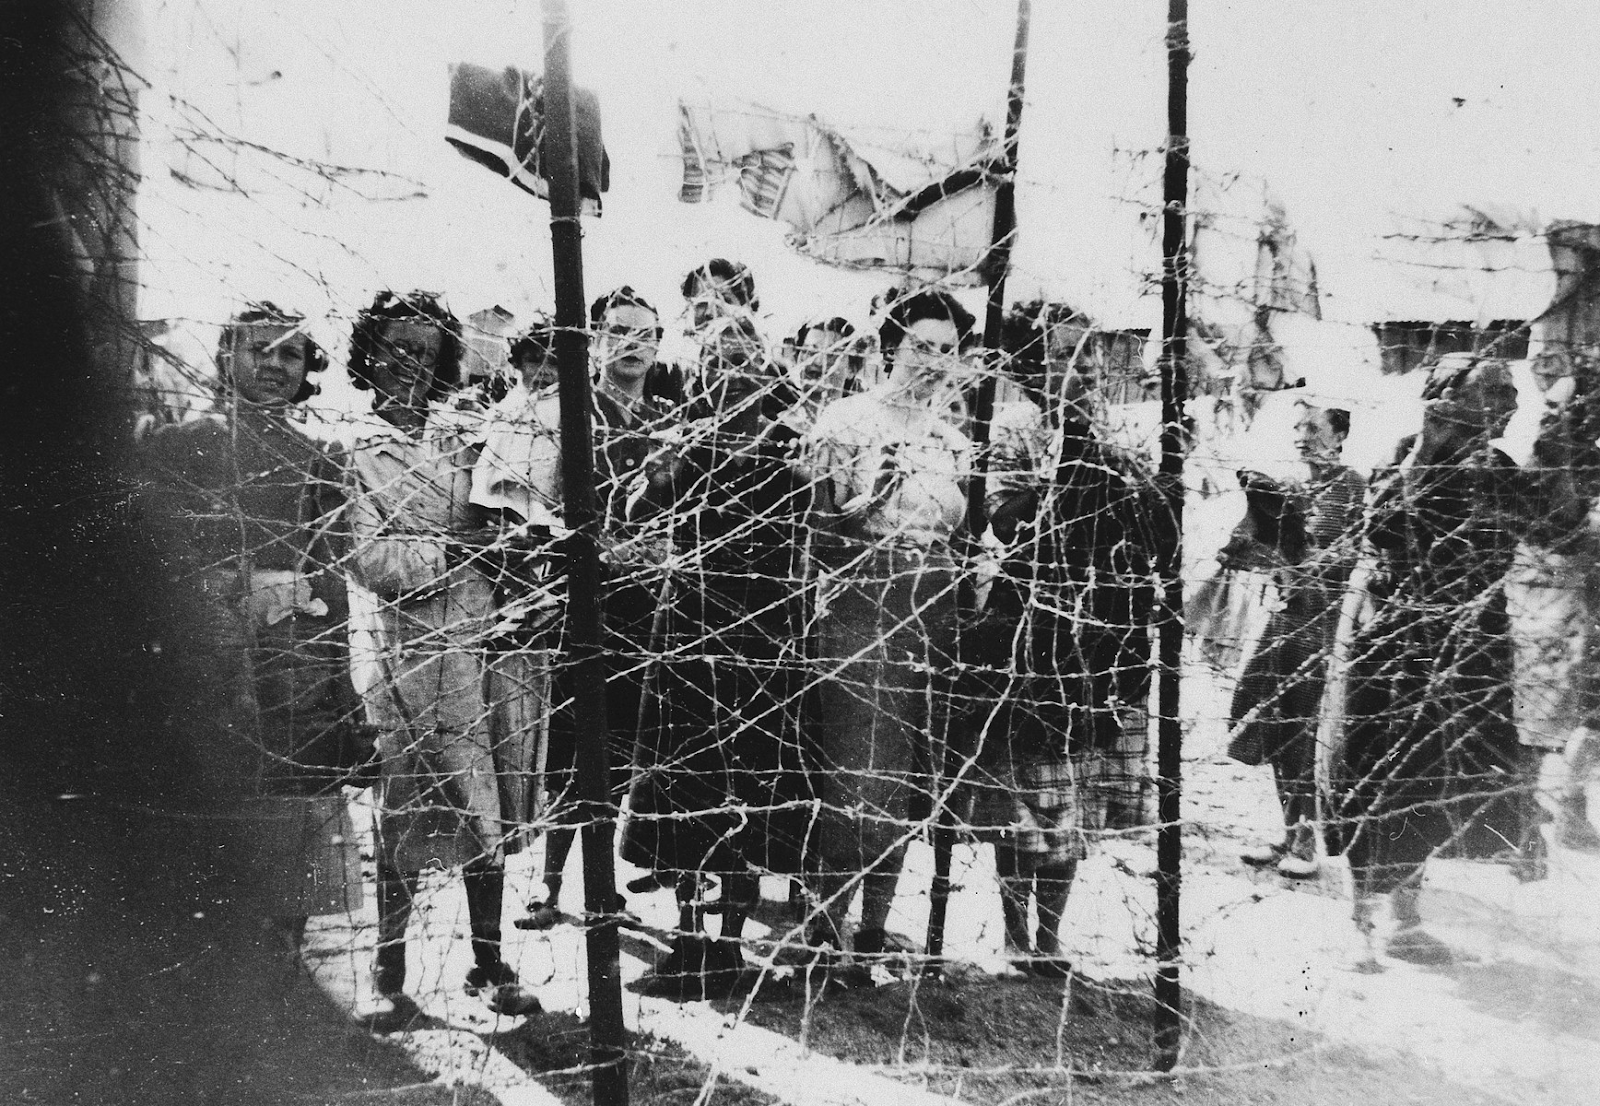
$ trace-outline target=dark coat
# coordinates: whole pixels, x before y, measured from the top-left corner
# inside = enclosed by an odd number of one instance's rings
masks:
[[[1234,692],[1229,720],[1236,731],[1228,755],[1246,763],[1277,762],[1291,777],[1309,779],[1313,770],[1315,733],[1320,716],[1327,660],[1331,653],[1345,585],[1355,561],[1361,525],[1365,481],[1351,469],[1340,468],[1307,489],[1303,533],[1298,543],[1278,541],[1272,546],[1283,558],[1277,570],[1282,607],[1269,617],[1255,652],[1246,660]],[[1276,528],[1260,524],[1267,508],[1257,501],[1250,484],[1245,484],[1252,506],[1228,547],[1232,547],[1246,529],[1260,541],[1276,534]]]
[[[348,606],[340,562],[347,547],[343,467],[336,451],[269,413],[244,409],[232,423],[210,418],[161,430],[143,444],[141,511],[175,581],[174,600],[152,638],[159,646],[152,661],[178,670],[164,685],[183,690],[169,705],[169,718],[200,765],[214,797],[311,794],[336,788],[347,770],[370,753],[370,738],[350,676],[347,636]],[[264,619],[251,614],[250,594],[259,589],[263,572],[297,572],[306,580],[305,604]]]
[[[1347,693],[1345,738],[1331,771],[1335,817],[1329,827],[1329,849],[1346,851],[1359,882],[1374,891],[1390,890],[1436,853],[1484,858],[1522,847],[1531,831],[1529,790],[1512,713],[1513,654],[1503,586],[1519,540],[1539,541],[1578,524],[1583,514],[1576,503],[1555,500],[1545,481],[1492,448],[1480,459],[1465,457],[1395,477],[1374,497],[1367,534],[1383,560],[1370,588],[1377,610],[1353,643]]]
[[[812,794],[803,757],[801,708],[804,679],[804,625],[800,601],[802,524],[809,501],[809,486],[789,465],[795,434],[774,424],[750,454],[732,454],[716,441],[689,449],[675,473],[672,534],[679,561],[653,685],[659,694],[659,722],[641,735],[633,809],[623,847],[624,858],[648,868],[740,872],[748,865],[772,872],[798,873]]]
[[[1054,477],[1040,492],[1040,505],[1023,527],[990,596],[985,642],[977,646],[1010,673],[998,730],[1037,748],[1018,752],[1022,756],[1054,756],[1115,747],[1122,730],[1116,705],[1140,703],[1150,685],[1151,625],[1158,599],[1153,572],[1176,538],[1170,512],[1146,467],[1085,431],[1065,434]]]

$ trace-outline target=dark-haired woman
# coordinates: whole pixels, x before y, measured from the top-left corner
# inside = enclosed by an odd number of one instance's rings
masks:
[[[799,874],[811,796],[801,742],[803,620],[800,609],[801,526],[811,495],[793,463],[798,435],[776,419],[791,393],[746,319],[714,322],[704,345],[701,394],[691,406],[688,445],[654,475],[636,514],[666,513],[676,551],[672,607],[659,648],[660,721],[641,735],[640,773],[622,855],[633,863],[660,872],[678,872],[683,931],[654,976],[660,988],[692,996],[723,991],[738,981],[743,964],[738,948],[747,914],[757,901],[761,873]],[[698,932],[697,900],[705,875],[720,884],[721,941],[712,943]]]
[[[821,803],[813,833],[818,869],[808,880],[821,907],[809,938],[842,948],[845,913],[858,882],[862,884],[861,924],[852,943],[855,954],[875,957],[887,951],[887,924],[905,851],[917,821],[929,817],[948,735],[948,680],[953,671],[958,563],[952,539],[965,520],[971,443],[945,419],[942,400],[972,334],[973,318],[951,296],[931,290],[895,301],[879,338],[892,370],[882,385],[827,406],[805,438],[807,464],[813,479],[813,563],[816,573],[816,739]]]
[[[802,433],[809,429],[822,409],[841,398],[856,394],[862,390],[863,355],[860,343],[855,338],[855,328],[844,318],[838,316],[802,324],[789,344],[793,364],[790,371],[790,380],[798,394],[797,401],[784,416],[784,420]]]
[[[995,843],[1007,952],[1023,969],[1051,977],[1067,973],[1059,931],[1079,861],[1087,854],[1084,831],[1123,830],[1144,824],[1152,622],[1157,608],[1152,569],[1171,542],[1169,514],[1143,461],[1104,440],[1095,426],[1096,383],[1074,357],[1047,356],[1046,329],[1026,309],[1008,319],[1006,338],[1012,371],[1033,403],[997,417],[989,524],[1007,550],[971,650],[999,674],[1000,693],[989,700],[975,692],[975,826]],[[1029,930],[1030,899],[1038,924]]]
[[[461,332],[453,315],[429,293],[384,293],[359,317],[352,339],[351,374],[356,387],[373,392],[372,419],[352,451],[356,489],[350,512],[354,544],[350,562],[372,644],[363,688],[369,717],[380,730],[378,857],[379,929],[374,981],[381,1002],[375,1018],[404,1017],[413,1007],[406,995],[405,932],[423,866],[462,863],[474,961],[465,985],[499,1013],[522,1016],[540,1008],[500,955],[506,833],[485,695],[486,635],[494,620],[493,586],[470,552],[470,539],[481,530],[481,513],[469,503],[472,469],[480,448],[445,421],[430,418],[430,403],[443,398],[459,383]]]
[[[180,585],[156,660],[183,673],[163,684],[185,690],[169,709],[196,770],[182,773],[202,781],[201,803],[224,817],[258,818],[248,843],[259,850],[260,881],[244,891],[280,920],[286,937],[297,946],[306,915],[345,910],[347,883],[318,859],[341,855],[337,841],[352,839],[338,788],[369,746],[349,670],[346,587],[337,565],[344,550],[342,465],[335,449],[304,434],[290,413],[317,390],[311,378],[326,362],[298,316],[264,302],[237,315],[224,326],[218,352],[218,407],[211,416],[158,429],[142,443],[145,515]],[[352,876],[356,857],[346,854]]]
[[[1304,491],[1307,547],[1303,561],[1278,567],[1279,605],[1269,617],[1256,650],[1244,664],[1232,699],[1230,756],[1251,764],[1270,762],[1286,830],[1283,840],[1244,852],[1242,860],[1256,866],[1274,865],[1282,876],[1304,879],[1317,872],[1315,789],[1316,741],[1326,673],[1345,589],[1358,554],[1366,480],[1340,460],[1349,427],[1348,411],[1303,403],[1296,425],[1296,445],[1311,474]]]

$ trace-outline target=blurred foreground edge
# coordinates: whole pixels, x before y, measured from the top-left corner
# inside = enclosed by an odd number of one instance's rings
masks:
[[[13,1102],[244,1103],[314,1099],[347,1086],[389,1087],[422,1078],[353,1033],[284,957],[285,946],[238,895],[250,882],[240,820],[212,818],[190,747],[202,725],[173,726],[170,711],[183,697],[151,660],[152,632],[170,583],[132,508],[129,384],[137,344],[135,195],[138,182],[139,6],[136,0],[12,0],[0,22],[0,362],[5,366],[0,441],[0,992],[0,1080]]]

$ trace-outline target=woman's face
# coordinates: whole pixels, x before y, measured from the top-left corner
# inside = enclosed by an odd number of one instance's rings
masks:
[[[438,327],[430,323],[403,320],[386,322],[379,328],[369,373],[377,399],[376,408],[421,410],[425,408],[438,363],[443,337]]]
[[[1310,464],[1335,464],[1341,457],[1344,437],[1334,429],[1329,412],[1325,409],[1307,404],[1302,406],[1299,417],[1295,425],[1296,447],[1302,458]]]
[[[293,327],[277,324],[251,324],[234,328],[232,338],[229,372],[234,389],[243,399],[256,404],[278,406],[292,402],[303,386],[307,372],[305,338]]]
[[[960,369],[959,356],[960,334],[955,324],[949,319],[918,319],[906,329],[905,336],[895,351],[893,376],[902,378],[904,387],[919,398],[931,398]]]
[[[603,375],[619,386],[628,386],[643,380],[654,363],[660,339],[658,318],[651,309],[632,304],[623,304],[606,310],[596,338],[596,348]]]
[[[703,366],[705,385],[720,409],[727,413],[760,390],[766,378],[763,353],[758,342],[736,332],[725,331],[706,345]]]
[[[541,391],[557,381],[558,377],[558,365],[553,349],[543,357],[528,355],[518,357],[514,365],[520,376],[524,387],[531,392]]]
[[[840,333],[814,326],[806,332],[804,343],[798,351],[800,377],[806,384],[819,385],[838,367],[847,363],[846,340]]]

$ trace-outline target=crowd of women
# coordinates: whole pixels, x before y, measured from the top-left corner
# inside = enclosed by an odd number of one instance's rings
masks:
[[[1448,962],[1453,953],[1421,926],[1418,897],[1428,861],[1437,856],[1503,860],[1523,879],[1542,878],[1546,845],[1539,826],[1548,819],[1538,802],[1542,753],[1571,745],[1572,763],[1559,797],[1557,839],[1569,847],[1592,848],[1599,842],[1584,815],[1586,727],[1552,734],[1516,702],[1518,690],[1541,680],[1519,651],[1508,601],[1527,591],[1516,565],[1530,556],[1582,557],[1593,541],[1584,473],[1593,474],[1593,437],[1580,410],[1549,405],[1530,466],[1518,466],[1497,445],[1518,405],[1518,394],[1505,361],[1449,353],[1432,366],[1425,384],[1422,426],[1397,444],[1393,460],[1366,479],[1340,461],[1350,412],[1303,404],[1296,439],[1310,477],[1300,488],[1248,470],[1238,474],[1251,505],[1246,518],[1218,557],[1225,567],[1272,574],[1277,600],[1235,683],[1228,753],[1246,764],[1271,764],[1285,824],[1285,837],[1244,853],[1243,860],[1300,880],[1317,874],[1321,850],[1347,857],[1354,882],[1356,921],[1370,939],[1382,897],[1390,899],[1392,928],[1384,944],[1388,956],[1424,963]],[[1581,665],[1563,670],[1555,679],[1571,685],[1565,697],[1588,702],[1570,713],[1593,724],[1593,691]],[[1594,639],[1593,606],[1587,618],[1561,625],[1559,633]],[[1333,695],[1326,685],[1337,646],[1345,653]],[[1359,563],[1365,577],[1358,589],[1348,587]]]
[[[952,296],[926,289],[886,302],[870,335],[837,318],[805,326],[776,358],[759,332],[749,270],[719,258],[684,279],[700,356],[687,372],[659,363],[660,313],[626,285],[595,300],[590,315],[611,805],[601,812],[576,800],[577,688],[567,657],[561,419],[551,323],[539,322],[510,343],[519,383],[496,399],[462,381],[463,329],[436,295],[380,293],[353,325],[347,371],[372,403],[341,445],[309,435],[295,416],[327,363],[301,316],[259,303],[222,328],[216,411],[146,436],[144,513],[178,581],[157,659],[182,673],[171,712],[213,807],[269,797],[292,803],[371,784],[377,798],[375,991],[397,1016],[408,1011],[406,929],[423,869],[461,871],[474,961],[465,986],[503,1014],[529,1014],[539,1003],[500,954],[506,856],[544,834],[543,887],[517,925],[556,925],[572,835],[587,817],[622,816],[621,856],[647,873],[627,891],[674,887],[682,919],[655,985],[695,996],[737,987],[748,975],[744,930],[766,874],[791,877],[794,959],[833,985],[852,986],[903,949],[887,927],[907,844],[949,815],[995,848],[1008,953],[1027,972],[1064,973],[1059,924],[1089,834],[1144,825],[1151,647],[1177,524],[1146,463],[1099,432],[1093,371],[1050,350],[1050,311],[1018,308],[1007,321],[1003,367],[1016,385],[981,456],[967,431],[974,319]],[[1353,651],[1349,737],[1324,812],[1330,843],[1350,856],[1363,895],[1414,892],[1424,861],[1442,848],[1481,853],[1527,843],[1528,799],[1509,726],[1509,647],[1497,585],[1516,540],[1556,540],[1582,517],[1555,468],[1526,473],[1485,449],[1505,406],[1503,368],[1489,361],[1439,371],[1422,433],[1363,509],[1363,480],[1336,462],[1349,415],[1308,407],[1301,427],[1310,490],[1278,488],[1268,516],[1299,542],[1271,542],[1287,599],[1239,681],[1237,755],[1275,765],[1289,836],[1257,859],[1315,861],[1314,735],[1337,611],[1363,531],[1384,560],[1373,613]],[[633,920],[623,891],[585,907],[596,925]],[[269,911],[292,942],[310,907],[282,901]]]

